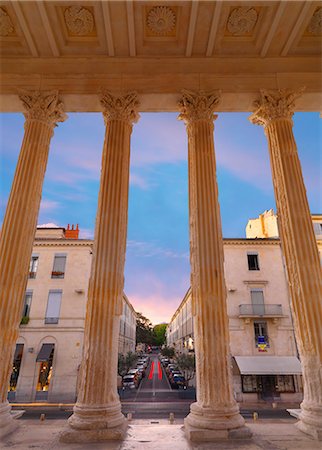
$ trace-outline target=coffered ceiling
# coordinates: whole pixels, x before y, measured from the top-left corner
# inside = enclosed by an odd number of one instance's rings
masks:
[[[20,88],[56,88],[66,95],[92,95],[100,84],[115,90],[135,89],[147,96],[163,94],[163,108],[170,109],[167,99],[181,88],[204,89],[219,88],[228,94],[242,95],[257,91],[261,87],[273,88],[306,86],[306,100],[311,94],[311,107],[303,105],[304,109],[317,108],[317,102],[312,100],[321,90],[321,73],[322,3],[314,1],[163,1],[70,1],[0,1],[0,52],[2,60],[1,92],[7,108],[9,99]],[[69,97],[70,108],[79,108],[76,98]],[[84,109],[95,110],[94,101],[89,99]],[[247,109],[247,104],[242,102],[238,108]]]

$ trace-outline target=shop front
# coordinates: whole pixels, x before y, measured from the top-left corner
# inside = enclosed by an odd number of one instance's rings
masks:
[[[235,356],[234,358],[238,368],[241,382],[238,397],[241,401],[267,401],[271,402],[282,401],[301,401],[302,397],[301,368],[300,362],[297,357],[291,356],[256,356],[252,357],[248,356]]]

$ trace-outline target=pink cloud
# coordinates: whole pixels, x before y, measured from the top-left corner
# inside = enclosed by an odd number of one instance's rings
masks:
[[[133,295],[129,296],[128,292],[129,299],[136,311],[141,312],[145,316],[151,320],[154,325],[160,323],[165,322],[169,322],[176,309],[179,305],[181,300],[175,297],[169,298],[169,296],[163,296],[150,294],[145,296]]]

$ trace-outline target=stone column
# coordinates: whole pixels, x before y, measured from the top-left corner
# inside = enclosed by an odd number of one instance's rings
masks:
[[[297,424],[298,428],[318,439],[322,439],[322,288],[322,282],[320,261],[304,184],[295,141],[292,129],[292,118],[294,111],[294,102],[301,93],[284,90],[268,91],[262,90],[259,102],[255,103],[256,111],[250,116],[250,121],[255,124],[263,125],[268,142],[278,216],[279,230],[283,252],[285,257],[294,323],[296,337],[302,366],[304,386],[304,398],[301,408],[300,420]]]
[[[101,94],[101,101],[106,127],[106,131],[102,159],[101,179],[97,213],[91,273],[89,288],[85,328],[83,358],[81,368],[81,379],[77,402],[74,408],[74,413],[69,420],[69,427],[60,435],[63,442],[90,442],[122,439],[126,430],[126,421],[121,412],[121,406],[117,390],[118,341],[124,281],[124,271],[127,225],[130,149],[130,138],[133,124],[139,117],[137,112],[138,102],[136,94],[132,93],[121,97],[114,96],[107,91]]]
[[[8,386],[12,369],[14,348],[18,336],[29,267],[42,192],[43,183],[47,162],[50,142],[55,124],[64,121],[66,117],[63,111],[63,105],[58,99],[58,92],[33,92],[21,94],[20,98],[25,110],[25,132],[11,191],[1,232],[0,243],[0,436],[12,431],[17,425],[13,418],[7,398]]]
[[[203,92],[196,93],[184,91],[179,106],[181,113],[178,118],[186,123],[188,138],[189,194],[190,238],[192,305],[192,313],[194,317],[195,351],[196,356],[197,402],[191,405],[190,413],[185,420],[186,435],[192,440],[207,440],[239,436],[250,437],[250,432],[244,425],[244,420],[239,413],[239,408],[233,396],[229,341],[229,334],[224,273],[224,259],[220,212],[216,174],[216,166],[214,148],[214,121],[217,117],[214,112],[220,98],[217,92],[207,94]]]

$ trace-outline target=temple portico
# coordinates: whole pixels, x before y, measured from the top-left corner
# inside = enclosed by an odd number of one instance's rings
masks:
[[[250,118],[253,123],[263,125],[268,142],[282,244],[287,270],[294,320],[304,379],[304,399],[298,428],[317,439],[322,439],[322,337],[321,333],[322,313],[321,268],[292,127],[292,116],[295,111],[318,111],[321,105],[320,22],[321,9],[318,2],[256,2],[251,6],[246,2],[174,2],[162,2],[157,6],[146,1],[95,2],[91,5],[77,6],[63,2],[2,2],[0,19],[3,45],[0,103],[2,112],[25,112],[25,134],[2,228],[0,246],[0,437],[12,431],[16,425],[6,399],[14,345],[16,341],[51,138],[55,124],[66,119],[65,112],[103,112],[106,128],[102,159],[100,187],[86,318],[80,389],[74,412],[61,436],[64,442],[78,442],[122,439],[127,427],[117,392],[117,344],[124,278],[131,130],[141,111],[176,111],[185,123],[188,136],[190,242],[192,299],[195,328],[197,399],[185,421],[186,436],[192,440],[231,439],[250,436],[233,395],[229,357],[228,323],[223,265],[223,248],[214,145],[214,121],[221,112],[244,111],[253,113]],[[101,378],[100,388],[94,384],[95,378]]]

